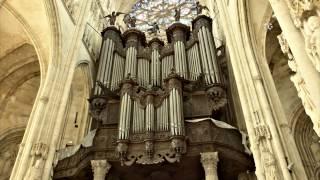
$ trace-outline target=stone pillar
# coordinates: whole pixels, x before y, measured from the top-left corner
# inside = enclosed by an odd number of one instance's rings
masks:
[[[111,167],[111,165],[106,161],[108,160],[91,160],[92,171],[93,171],[94,176],[94,180],[105,180],[106,175],[110,169]]]
[[[205,153],[200,153],[201,157],[201,162],[205,172],[205,180],[218,180],[219,178],[218,179],[217,167],[219,159],[218,156],[218,152],[203,152]]]
[[[230,60],[234,76],[236,82],[243,113],[249,136],[251,148],[254,157],[256,168],[256,175],[259,180],[272,179],[268,177],[279,177],[279,179],[291,180],[292,177],[287,167],[286,157],[287,155],[286,150],[282,140],[280,137],[282,132],[279,132],[279,125],[273,114],[261,75],[257,66],[256,57],[252,48],[244,48],[244,52],[237,47],[252,47],[252,44],[248,43],[250,39],[249,33],[246,31],[247,23],[244,21],[240,21],[239,19],[245,18],[245,13],[241,13],[237,14],[236,18],[230,17],[235,8],[230,7],[225,1],[216,1],[224,31],[226,35],[226,39],[230,56]],[[240,12],[244,10],[244,3],[239,3]],[[263,138],[263,143],[258,140]],[[269,158],[264,158],[266,153]],[[262,132],[256,130],[263,130]],[[258,127],[263,126],[261,129]]]
[[[287,41],[291,50],[295,60],[301,76],[300,84],[302,84],[307,92],[308,96],[306,97],[300,97],[304,103],[306,98],[308,101],[312,101],[308,104],[312,104],[314,109],[320,109],[319,93],[320,91],[320,74],[315,68],[307,53],[305,49],[305,45],[304,38],[299,29],[297,29],[293,21],[288,7],[285,1],[273,0],[269,0],[271,6],[277,19],[282,30],[283,34]],[[314,124],[314,128],[319,136],[320,134],[320,124]],[[308,114],[311,118],[314,116]],[[313,120],[314,123],[317,120]]]
[[[51,179],[53,169],[55,153],[59,145],[60,136],[62,131],[65,118],[64,114],[66,109],[67,102],[73,77],[75,64],[76,64],[80,53],[79,51],[82,44],[82,38],[87,20],[90,7],[92,0],[82,1],[80,5],[80,15],[76,24],[71,38],[72,40],[68,46],[64,46],[65,49],[54,43],[50,52],[50,56],[45,58],[55,60],[49,62],[48,69],[41,84],[36,100],[33,107],[23,139],[21,143],[17,157],[10,178],[12,180],[20,180],[24,179],[33,180],[46,180]],[[57,30],[54,37],[59,39],[63,36],[65,36],[64,31]],[[57,1],[57,4],[62,3],[61,1]],[[62,7],[61,4],[57,7]]]

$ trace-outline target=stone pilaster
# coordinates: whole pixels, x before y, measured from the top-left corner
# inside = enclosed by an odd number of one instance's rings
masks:
[[[94,176],[94,180],[105,180],[106,175],[110,169],[111,167],[111,165],[106,161],[108,160],[91,160],[92,171],[93,171]]]
[[[205,172],[205,180],[218,180],[219,178],[218,179],[217,167],[219,159],[218,156],[218,152],[205,152],[200,154],[201,156],[201,162]]]

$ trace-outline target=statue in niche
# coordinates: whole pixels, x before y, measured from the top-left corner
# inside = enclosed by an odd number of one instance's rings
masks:
[[[306,48],[309,55],[310,55],[314,65],[317,70],[320,71],[320,17],[318,16],[310,16],[307,20],[305,25],[306,39]]]
[[[3,152],[0,156],[0,177],[8,177],[10,175],[10,171],[11,171],[13,165],[14,159],[12,159],[12,154],[8,151]],[[1,179],[3,178],[0,178]]]
[[[199,1],[196,2],[196,7],[195,7],[197,12],[197,16],[198,15],[202,14],[202,12],[204,9],[208,11],[209,11],[208,7],[204,5],[201,5]]]
[[[180,21],[181,13],[181,9],[179,8],[175,8],[175,16],[174,14],[175,21]]]
[[[310,147],[310,148],[312,152],[316,162],[318,163],[316,164],[320,164],[320,145],[319,140],[320,142],[320,137],[319,137],[315,134],[314,133],[312,137],[312,141]]]
[[[117,12],[113,11],[112,13],[102,18],[109,18],[109,25],[110,25],[114,26],[116,21],[116,18],[120,15],[125,13],[119,12]]]
[[[268,150],[264,148],[262,151],[262,159],[264,163],[265,169],[265,170],[266,179],[275,180],[280,180],[278,170],[276,164],[276,160],[273,154]]]
[[[0,180],[8,178],[10,176],[16,157],[18,152],[19,146],[18,144],[14,144],[9,147],[9,148],[4,151],[0,152]]]
[[[44,159],[40,156],[36,156],[34,162],[34,164],[30,167],[29,168],[25,177],[24,180],[41,180],[42,178],[42,173],[44,165]]]
[[[136,19],[137,21],[136,17],[132,16],[128,14],[125,15],[123,20],[125,24],[126,24],[128,28],[132,28],[136,27]]]

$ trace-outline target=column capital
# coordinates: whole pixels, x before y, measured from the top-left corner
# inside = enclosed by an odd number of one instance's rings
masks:
[[[110,169],[111,167],[111,165],[106,161],[108,160],[91,160],[92,172],[93,170],[94,176],[94,180],[104,180],[106,175]]]
[[[200,153],[201,157],[201,162],[205,169],[208,166],[212,165],[216,166],[219,161],[218,154],[218,152],[202,152],[204,153]]]
[[[203,167],[205,172],[206,180],[218,180],[217,167],[218,161],[219,163],[218,152],[202,152],[204,153],[200,153],[201,157],[200,161],[201,161]]]

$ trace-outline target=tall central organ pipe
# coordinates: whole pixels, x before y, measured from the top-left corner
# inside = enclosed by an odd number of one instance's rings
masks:
[[[174,24],[170,26],[167,30],[167,33],[171,35],[171,38],[169,35],[169,41],[172,41],[174,48],[174,57],[175,69],[178,75],[186,79],[188,78],[188,70],[186,54],[186,50],[185,46],[186,38],[188,35],[189,31],[189,27],[183,24],[179,23],[174,23]]]
[[[154,86],[160,86],[161,84],[161,74],[160,53],[159,53],[161,48],[164,44],[162,41],[157,38],[155,38],[151,40],[149,44],[150,44],[152,50],[151,55],[151,84]]]

